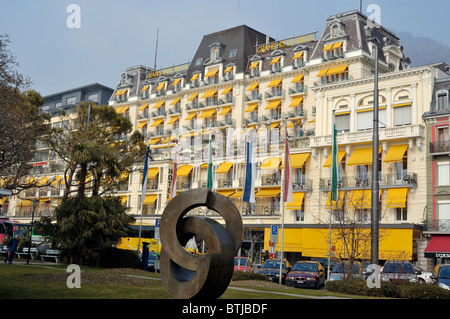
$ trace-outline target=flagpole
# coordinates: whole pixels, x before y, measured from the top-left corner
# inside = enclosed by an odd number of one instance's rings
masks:
[[[281,235],[280,254],[280,258],[279,279],[279,283],[281,286],[282,280],[282,269],[283,259],[284,239],[284,223],[285,205],[286,201],[285,200],[286,196],[285,195],[286,189],[285,185],[286,181],[286,174],[285,174],[288,164],[286,160],[287,150],[287,142],[288,144],[287,135],[287,121],[286,119],[284,120],[285,124],[285,133],[284,142],[285,146],[284,155],[285,160],[284,162],[282,175],[281,196],[281,222]]]
[[[150,148],[148,144],[147,146],[145,159],[143,177],[142,185],[141,202],[141,209],[140,207],[141,212],[140,221],[139,232],[139,236],[137,248],[137,252],[139,253],[140,246],[141,240],[142,227],[143,217],[143,204],[145,200],[145,198],[147,187],[147,183],[148,165],[150,152]]]
[[[241,208],[240,213],[242,219],[243,213],[244,193],[244,188],[246,184],[246,178],[247,172],[245,171],[242,189]],[[244,141],[244,158],[247,159],[247,126],[245,126]],[[240,270],[241,252],[241,247],[239,247],[238,254],[238,270]],[[248,163],[246,161],[246,169]]]
[[[328,254],[327,277],[327,281],[330,276],[331,252],[331,223],[333,212],[333,198],[337,202],[339,197],[337,187],[338,189],[337,182],[337,164],[338,158],[337,137],[337,133],[335,127],[335,121],[334,110],[333,112],[333,123],[332,128],[333,132],[333,136],[331,160],[331,169],[330,204],[329,226],[328,243]]]

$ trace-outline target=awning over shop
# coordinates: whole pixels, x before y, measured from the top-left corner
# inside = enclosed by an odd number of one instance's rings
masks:
[[[433,235],[430,241],[425,249],[425,257],[430,258],[450,258],[450,235]]]
[[[190,165],[185,165],[178,168],[177,173],[177,177],[180,176],[188,176],[191,171],[192,171],[193,167]]]
[[[408,145],[394,145],[396,146],[391,146],[384,160],[384,162],[401,162],[403,159],[403,157],[408,147]]]
[[[293,203],[286,203],[286,210],[301,210],[304,198],[304,192],[297,192],[293,193]]]
[[[333,154],[330,154],[327,159],[323,166],[324,167],[331,167],[332,155]],[[346,151],[339,151],[338,154],[338,165],[339,165],[346,153]]]
[[[387,193],[386,206],[390,208],[405,208],[406,206],[406,199],[408,188],[390,188],[392,189],[388,189]]]

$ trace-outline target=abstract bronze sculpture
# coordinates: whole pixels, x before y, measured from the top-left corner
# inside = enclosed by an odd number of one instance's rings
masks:
[[[212,192],[206,188],[200,188],[183,192],[170,201],[166,207],[161,218],[160,229],[160,239],[162,245],[160,263],[160,268],[163,285],[172,296],[178,299],[205,298],[218,298],[224,293],[228,286],[232,276],[234,267],[234,257],[242,242],[244,231],[242,220],[237,208],[228,198],[220,194]],[[204,206],[220,214],[225,222],[225,227],[210,218],[197,216],[185,217],[186,213],[195,208]],[[194,235],[198,235],[204,240],[208,250],[206,254],[192,254],[183,247]]]

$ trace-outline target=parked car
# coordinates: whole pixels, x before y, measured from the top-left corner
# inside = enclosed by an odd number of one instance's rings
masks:
[[[234,270],[237,271],[237,270],[247,272],[251,272],[253,268],[253,265],[251,259],[247,257],[235,257],[234,260]],[[240,265],[238,265],[239,263],[239,258],[240,260]]]
[[[313,258],[312,261],[316,261],[320,262],[323,268],[324,268],[325,276],[327,276],[328,268],[328,258]],[[330,259],[330,271],[332,270],[334,266],[337,262],[336,260]]]
[[[350,273],[349,269],[350,265],[347,261],[343,263],[339,262],[334,265],[334,266],[330,274],[330,278],[329,279],[330,281],[341,280],[345,278],[349,278],[350,277],[354,279],[364,279],[364,271],[363,267],[360,262],[357,262],[353,263],[352,268]]]
[[[412,264],[408,261],[387,261],[382,269],[381,276],[382,281],[405,281],[416,282],[418,281],[417,276]]]
[[[429,272],[425,271],[414,265],[413,266],[413,267],[415,271],[419,282],[430,284],[432,284],[434,283],[432,278],[432,272]]]
[[[274,282],[278,283],[279,281],[280,265],[280,261],[275,259],[269,259],[264,262],[260,269],[259,273],[268,277]],[[283,285],[285,282],[286,275],[290,272],[292,268],[288,261],[287,260],[283,260],[282,265],[282,279],[281,281]]]
[[[435,267],[433,274],[431,277],[434,283],[440,287],[445,289],[450,290],[450,264],[440,264]]]
[[[298,261],[294,266],[291,272],[288,273],[286,279],[286,286],[301,287],[312,287],[317,289],[324,284],[325,278],[325,270],[319,261]]]

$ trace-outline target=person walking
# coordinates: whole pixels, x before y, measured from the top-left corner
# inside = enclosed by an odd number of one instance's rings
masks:
[[[17,250],[19,242],[19,235],[17,235],[9,241],[7,245],[7,256],[5,260],[5,263],[8,262],[11,264]]]

